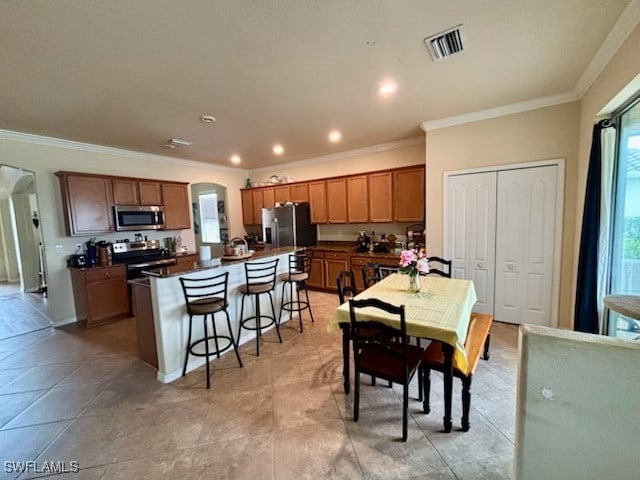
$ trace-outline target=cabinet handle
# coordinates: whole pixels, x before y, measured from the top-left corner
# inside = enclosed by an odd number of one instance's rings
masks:
[[[110,276],[110,272],[106,271],[108,272],[105,272],[105,276]]]
[[[483,264],[479,263],[475,266],[478,268],[483,268]]]
[[[507,268],[508,270],[512,271],[514,267],[512,266],[514,265],[508,265]]]

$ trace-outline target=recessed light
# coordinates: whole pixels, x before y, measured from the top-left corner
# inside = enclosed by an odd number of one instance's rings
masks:
[[[232,163],[237,165],[237,164],[241,163],[241,158],[239,155],[235,154],[230,157],[230,160]]]
[[[342,136],[341,132],[336,130],[334,130],[329,133],[328,137],[330,141],[330,142],[335,143],[339,142],[341,140]]]
[[[397,84],[391,80],[386,80],[380,84],[378,91],[381,96],[388,96],[394,93],[397,89]]]
[[[281,155],[284,153],[284,149],[282,145],[278,144],[277,144],[273,146],[273,153],[277,155]]]
[[[208,115],[202,115],[200,118],[200,120],[204,123],[214,123],[216,120],[216,118],[212,116]]]

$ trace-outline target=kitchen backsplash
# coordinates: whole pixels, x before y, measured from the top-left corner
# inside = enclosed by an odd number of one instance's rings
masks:
[[[399,241],[404,241],[406,236],[406,229],[413,224],[409,223],[377,223],[375,224],[328,224],[318,225],[318,240],[327,241],[351,241],[355,242],[358,236],[359,231],[366,231],[369,235],[373,231],[379,239],[382,234],[388,235],[392,233],[396,236]]]

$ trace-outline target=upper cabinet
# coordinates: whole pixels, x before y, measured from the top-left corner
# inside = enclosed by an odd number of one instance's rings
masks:
[[[356,176],[348,177],[346,181],[347,182],[348,208],[348,223],[367,223],[369,219],[368,199],[369,195],[368,190],[368,179],[367,175]]]
[[[140,204],[143,205],[163,205],[162,191],[162,187],[160,182],[150,181],[141,181],[143,180],[137,182],[138,184]]]
[[[368,198],[369,216],[369,221],[373,223],[389,223],[393,222],[393,172],[381,172],[368,175],[368,186],[369,194]]]
[[[164,182],[152,180],[108,176],[61,171],[56,173],[60,181],[66,229],[68,236],[88,236],[114,232],[113,205],[158,205],[165,207],[165,230],[191,229],[190,212],[187,183]]]
[[[113,196],[111,179],[107,177],[82,175],[69,172],[57,172],[60,182],[63,205],[65,212],[65,225],[68,234],[72,236],[86,236],[114,231],[112,212]]]
[[[425,216],[425,168],[421,165],[420,167],[398,170],[393,173],[393,194],[394,222],[424,222]]]
[[[190,213],[187,184],[162,183],[162,197],[164,201],[165,230],[170,230],[187,229],[191,228]]]
[[[311,223],[327,223],[327,206],[326,183],[325,181],[316,181],[308,183],[308,190],[310,207],[311,217]]]
[[[424,221],[425,203],[425,167],[421,165],[390,170],[286,184],[246,189],[241,189],[244,225],[260,224],[262,220],[261,209],[271,207],[276,203],[284,203],[290,201],[295,203],[306,202],[310,203],[311,219],[313,224],[334,223],[389,223],[396,222],[415,223]]]

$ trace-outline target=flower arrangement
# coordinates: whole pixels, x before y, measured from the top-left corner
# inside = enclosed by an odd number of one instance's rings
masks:
[[[417,250],[405,250],[401,252],[399,265],[400,265],[399,271],[400,273],[409,275],[409,292],[415,293],[420,291],[419,273],[423,273],[425,274],[429,272],[429,266],[426,256],[426,252],[424,248]]]

